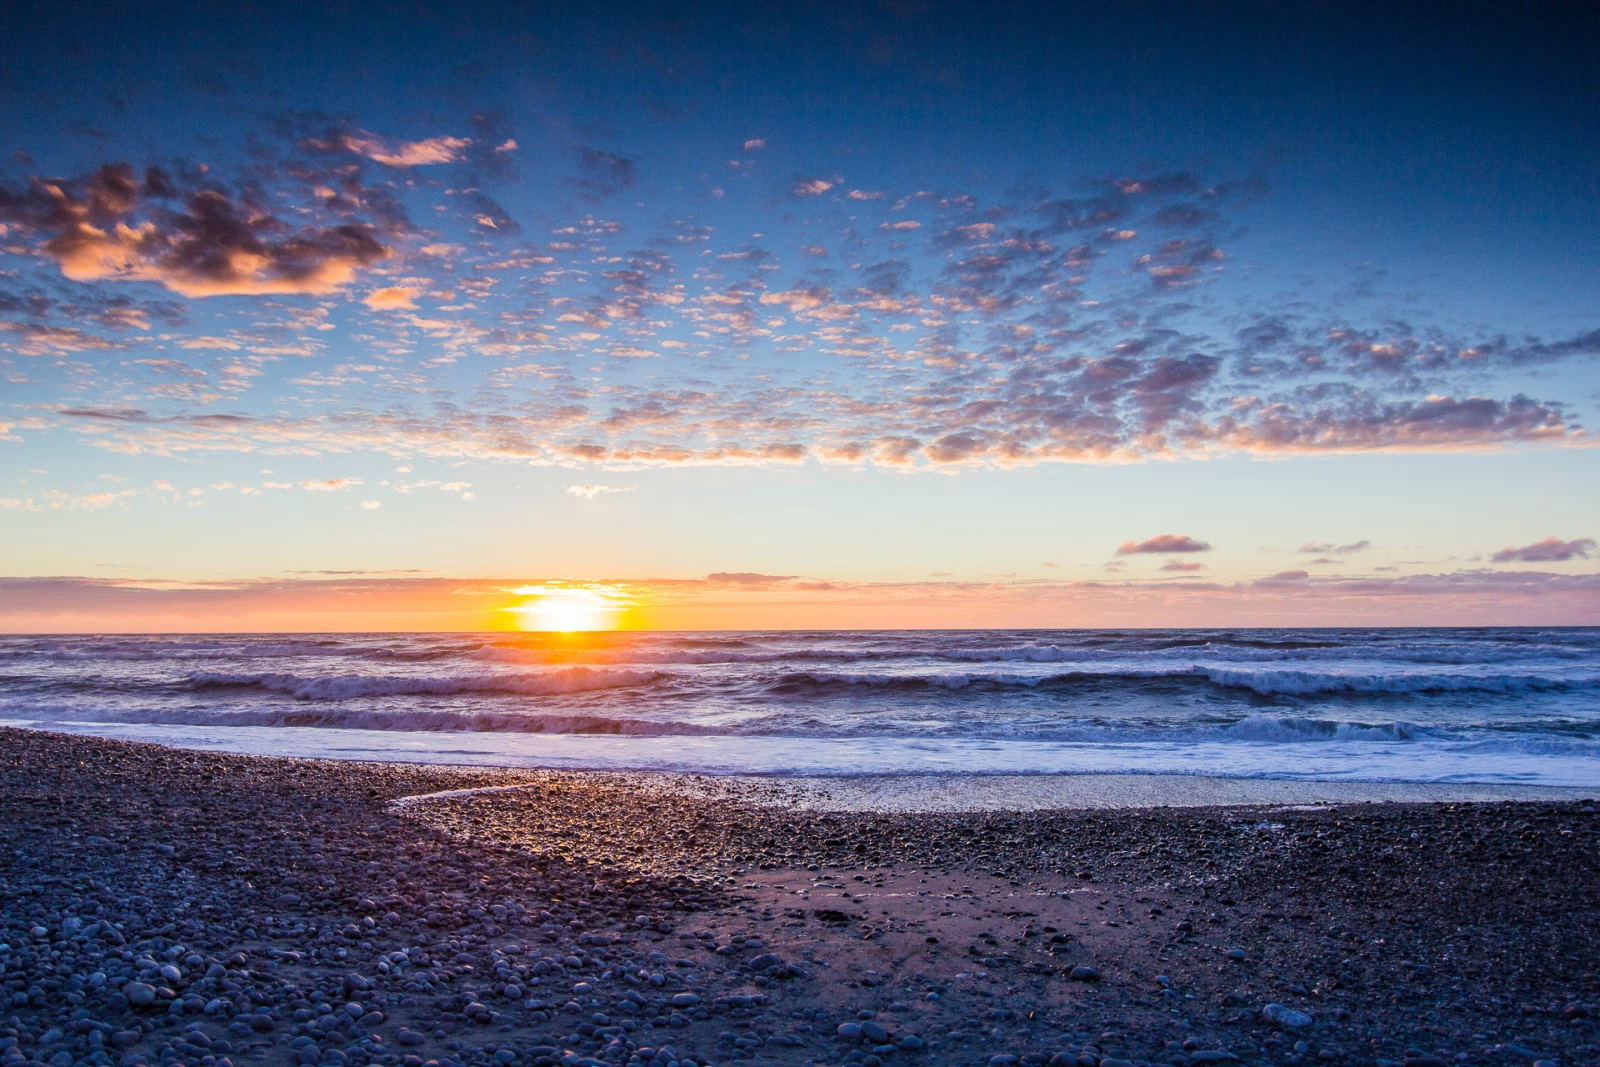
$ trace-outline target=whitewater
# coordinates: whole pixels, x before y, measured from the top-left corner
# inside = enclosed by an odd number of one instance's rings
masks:
[[[1378,629],[757,632],[562,634],[367,634],[0,637],[0,723],[247,753],[517,766],[797,775],[1137,773],[1329,781],[1495,783],[1588,787],[1600,785],[1600,628]]]

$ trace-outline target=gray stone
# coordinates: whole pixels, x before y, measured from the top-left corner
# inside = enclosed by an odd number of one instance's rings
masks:
[[[1262,1010],[1262,1016],[1268,1021],[1274,1025],[1284,1029],[1295,1030],[1302,1029],[1309,1026],[1314,1022],[1311,1015],[1274,1003],[1269,1003]]]
[[[130,981],[122,989],[123,994],[131,1005],[138,1007],[148,1006],[154,1003],[156,996],[156,991],[154,987],[144,982]]]

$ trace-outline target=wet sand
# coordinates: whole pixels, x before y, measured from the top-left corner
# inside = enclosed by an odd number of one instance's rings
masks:
[[[77,1064],[379,1063],[384,1065],[785,1062],[978,1064],[1449,1063],[1599,1063],[1600,813],[1583,797],[1403,786],[1376,797],[1367,787],[1168,778],[781,780],[477,770],[228,756],[26,731],[0,731],[0,897],[3,903],[0,1063]]]

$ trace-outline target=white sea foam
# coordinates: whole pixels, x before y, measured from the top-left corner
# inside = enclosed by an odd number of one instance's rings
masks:
[[[1195,774],[1219,777],[1364,782],[1513,783],[1591,788],[1600,787],[1594,754],[1506,751],[1488,762],[1474,744],[1379,745],[1351,740],[1307,748],[1243,741],[1182,745],[1099,745],[1030,742],[839,739],[661,737],[642,745],[636,738],[574,735],[424,733],[284,727],[194,727],[174,725],[49,722],[0,718],[0,725],[29,726],[206,749],[272,755],[469,765],[839,777],[893,774]]]

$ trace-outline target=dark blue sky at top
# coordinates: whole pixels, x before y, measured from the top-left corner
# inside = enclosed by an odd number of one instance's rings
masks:
[[[395,136],[458,129],[467,113],[497,111],[526,147],[518,163],[525,175],[567,171],[573,145],[595,145],[637,162],[641,187],[662,194],[686,172],[709,169],[746,137],[769,139],[768,170],[842,170],[853,185],[961,187],[1031,181],[1053,189],[1147,165],[1266,171],[1272,190],[1253,219],[1288,265],[1341,272],[1369,262],[1402,285],[1422,277],[1446,283],[1429,297],[1448,304],[1453,289],[1467,295],[1457,312],[1489,307],[1530,327],[1594,314],[1585,296],[1600,247],[1600,79],[1595,8],[1585,4],[905,4],[261,4],[193,5],[8,4],[0,54],[0,135],[51,173],[70,173],[110,157],[243,152],[266,118],[285,112],[321,110]],[[564,207],[527,200],[518,212],[561,214]]]

